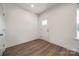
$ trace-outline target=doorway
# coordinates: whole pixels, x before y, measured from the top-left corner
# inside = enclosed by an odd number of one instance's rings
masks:
[[[49,37],[49,32],[48,25],[48,21],[49,20],[45,19],[41,21],[41,38],[47,41],[48,41]]]

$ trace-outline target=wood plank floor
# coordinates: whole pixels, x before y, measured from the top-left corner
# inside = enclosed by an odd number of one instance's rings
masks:
[[[68,50],[62,47],[58,46],[54,44],[52,44],[46,41],[38,39],[39,40],[35,40],[25,43],[15,46],[11,47],[6,49],[3,55],[4,56],[78,56],[79,54],[79,53]]]

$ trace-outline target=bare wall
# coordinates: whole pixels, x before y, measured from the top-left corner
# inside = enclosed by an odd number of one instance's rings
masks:
[[[62,4],[58,6],[55,6],[57,7],[50,9],[52,10],[49,10],[44,13],[40,15],[40,20],[42,20],[46,18],[48,19],[48,23],[49,33],[49,37],[48,41],[50,42],[58,45],[71,50],[79,52],[79,41],[75,39],[76,35],[76,4],[70,4],[72,3],[68,4]]]
[[[11,4],[6,4],[6,12],[7,18],[6,19],[7,31],[7,35],[6,33],[7,37],[6,40],[7,38],[7,47],[9,47],[19,44],[27,42],[38,38],[38,29],[37,28],[38,24],[36,23],[38,23],[37,19],[37,15],[34,14],[28,11],[18,7]]]

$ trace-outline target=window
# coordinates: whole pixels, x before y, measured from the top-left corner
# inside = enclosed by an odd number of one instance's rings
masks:
[[[77,23],[76,27],[77,37],[79,40],[79,6],[77,9],[77,22],[75,23]]]
[[[45,26],[47,25],[47,19],[43,20],[42,21],[42,25]]]

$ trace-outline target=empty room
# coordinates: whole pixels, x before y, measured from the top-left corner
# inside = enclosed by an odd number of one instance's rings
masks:
[[[79,56],[79,16],[78,18],[79,14],[79,4],[75,3],[0,3],[0,55],[3,56]]]

